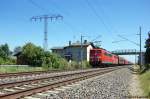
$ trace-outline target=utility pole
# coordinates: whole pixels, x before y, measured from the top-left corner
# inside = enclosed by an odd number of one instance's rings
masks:
[[[142,57],[141,44],[141,25],[139,28],[139,34],[136,35],[139,35],[140,47],[139,45],[140,49],[139,60],[140,70],[142,67]]]
[[[124,36],[118,35],[118,36],[123,39],[132,43],[140,47],[139,61],[140,69],[142,68],[142,57],[141,44],[141,34],[142,36],[141,31],[141,25],[139,28],[139,34],[136,35],[139,35],[140,43],[140,44],[137,43],[128,39],[129,38],[122,37]],[[117,43],[121,41],[115,41],[111,43]],[[136,53],[137,53],[137,52],[136,51]],[[135,60],[136,62],[136,59]]]
[[[141,45],[141,25],[139,28],[139,32],[140,44],[140,61],[139,59],[140,63],[140,70],[142,66],[142,58]]]
[[[136,64],[136,48],[135,50],[135,66]]]
[[[44,40],[43,47],[46,52],[48,48],[48,37],[47,39],[48,35],[48,29],[47,31],[48,23],[48,19],[50,19],[52,21],[54,18],[56,20],[60,18],[62,19],[64,17],[60,15],[44,15],[40,16],[34,16],[30,19],[35,21],[38,20],[42,21],[44,18]]]
[[[81,49],[80,47],[81,51],[80,49],[80,55],[81,67],[82,69],[83,61],[82,63],[83,59],[83,39],[84,37],[88,37],[90,36],[82,35],[81,33]]]
[[[83,44],[82,43],[83,37],[81,33],[81,50],[80,54],[81,62],[81,68],[82,66],[83,54]]]

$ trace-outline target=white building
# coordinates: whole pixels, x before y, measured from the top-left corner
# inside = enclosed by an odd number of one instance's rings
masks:
[[[82,60],[84,60],[89,61],[90,57],[90,50],[94,48],[94,47],[93,43],[87,42],[87,41],[86,39],[82,45],[82,47],[81,47],[81,43],[80,42],[72,43],[72,45],[70,41],[69,44],[70,45],[63,47],[54,47],[51,49],[53,53],[59,54],[61,56],[65,58],[69,61],[70,60],[77,61],[81,61],[81,50],[82,48]]]

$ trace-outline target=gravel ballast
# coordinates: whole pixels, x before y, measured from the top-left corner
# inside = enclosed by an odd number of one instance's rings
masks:
[[[126,96],[129,96],[128,88],[129,82],[131,78],[131,74],[132,75],[129,69],[127,68],[124,68],[114,71],[113,72],[98,76],[82,81],[78,82],[74,84],[59,88],[52,91],[47,92],[43,92],[42,94],[46,94],[46,98],[49,99],[126,99],[125,95]],[[34,97],[41,98],[41,96],[37,95],[32,96]],[[43,97],[42,95],[43,99],[45,96]],[[48,93],[48,97],[47,95]]]

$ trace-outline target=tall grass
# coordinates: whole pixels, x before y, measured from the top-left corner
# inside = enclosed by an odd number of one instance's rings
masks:
[[[39,71],[55,70],[57,69],[58,70],[68,70],[83,69],[89,68],[91,67],[89,63],[90,62],[84,61],[83,60],[82,65],[81,67],[81,63],[75,62],[76,61],[68,62],[67,61],[63,59],[64,60],[62,60],[58,62],[60,64],[54,64],[52,67],[49,63],[48,65],[44,64],[43,66],[39,67],[33,66],[35,67],[27,66],[0,66],[0,73],[9,73],[24,72]]]
[[[144,94],[145,96],[149,96],[150,99],[150,70],[148,71],[144,72],[146,73],[141,74],[139,78],[140,78],[140,83],[142,90],[143,88]]]
[[[0,66],[0,73],[10,73],[23,72],[37,71],[42,71],[43,70],[42,67],[36,67],[22,66]]]

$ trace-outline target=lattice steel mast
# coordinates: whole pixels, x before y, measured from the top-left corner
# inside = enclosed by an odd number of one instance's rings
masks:
[[[61,19],[63,19],[63,16],[59,15],[44,15],[40,16],[34,16],[30,19],[35,21],[38,20],[42,21],[44,18],[44,40],[43,47],[46,52],[48,48],[48,37],[47,39],[48,35],[48,28],[47,30],[48,24],[48,19],[51,19],[51,22],[54,18],[56,20],[60,18]]]

